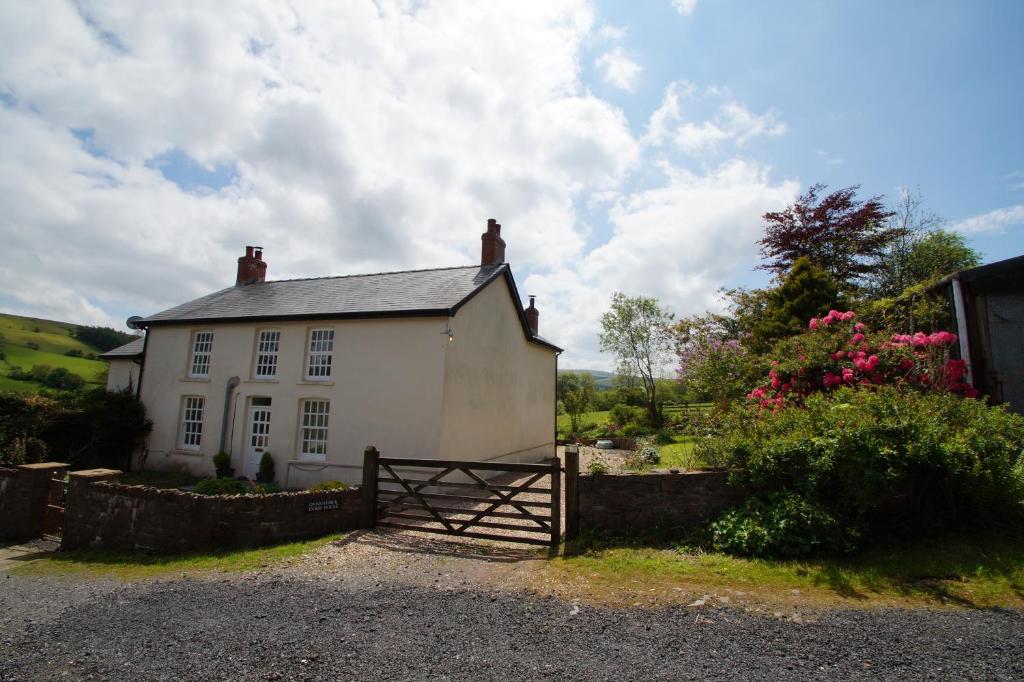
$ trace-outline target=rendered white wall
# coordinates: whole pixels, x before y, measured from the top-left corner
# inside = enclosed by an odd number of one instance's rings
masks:
[[[478,460],[502,459],[506,461],[531,462],[555,455],[555,384],[556,356],[554,351],[526,340],[507,282],[500,277],[461,308],[450,322],[455,334],[446,356],[443,421],[440,452],[445,459]]]

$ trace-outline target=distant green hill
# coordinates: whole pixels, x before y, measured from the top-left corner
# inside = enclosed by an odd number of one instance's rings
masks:
[[[4,338],[2,351],[6,358],[0,361],[0,390],[37,391],[42,387],[37,383],[10,379],[7,375],[15,366],[27,371],[34,365],[48,365],[54,368],[62,367],[82,377],[91,384],[100,384],[108,364],[100,359],[89,359],[88,355],[97,356],[103,351],[72,337],[78,325],[70,323],[4,314],[0,314],[0,333]],[[65,354],[73,350],[80,351],[84,357],[70,357]]]
[[[559,369],[559,373],[589,374],[594,380],[596,389],[601,390],[615,388],[616,375],[614,373],[600,370],[578,369]]]

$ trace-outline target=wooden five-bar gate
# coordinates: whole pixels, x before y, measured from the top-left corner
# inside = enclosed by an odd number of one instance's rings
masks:
[[[43,519],[43,534],[51,536],[61,536],[63,527],[68,485],[66,478],[66,467],[54,471],[49,481],[47,503]]]
[[[557,546],[561,535],[561,467],[557,458],[549,464],[530,464],[380,457],[375,447],[366,449],[363,470],[363,528],[386,527],[457,536],[543,545]]]

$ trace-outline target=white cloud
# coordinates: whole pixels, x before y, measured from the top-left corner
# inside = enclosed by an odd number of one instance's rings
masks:
[[[642,71],[642,67],[628,56],[621,47],[617,46],[599,57],[594,64],[602,73],[603,79],[610,84],[625,91],[632,91],[634,84]]]
[[[610,215],[615,230],[610,240],[585,256],[576,266],[530,277],[525,286],[543,300],[542,325],[552,336],[574,351],[562,366],[611,367],[611,359],[598,355],[593,340],[599,328],[599,320],[614,290],[633,295],[653,295],[680,316],[722,306],[716,292],[755,262],[763,212],[778,209],[792,201],[801,188],[797,181],[772,182],[768,167],[737,160],[728,162],[704,175],[667,165],[664,185],[628,194],[613,206]]]
[[[496,216],[504,225],[510,263],[527,277],[521,289],[541,295],[542,333],[568,349],[562,361],[578,366],[609,366],[597,350],[597,320],[613,290],[656,295],[681,314],[716,305],[715,290],[752,264],[761,212],[785,205],[799,190],[795,182],[772,182],[766,166],[730,160],[696,174],[655,157],[657,144],[676,144],[686,125],[723,131],[722,149],[785,130],[774,114],[752,115],[723,90],[706,89],[700,97],[720,98],[709,121],[687,119],[683,108],[697,90],[685,81],[671,84],[642,141],[635,138],[622,111],[592,94],[581,81],[583,48],[602,32],[585,0],[537,4],[357,2],[292,5],[279,0],[260,0],[245,6],[198,2],[190,5],[33,4],[0,7],[0,236],[6,248],[0,272],[0,304],[17,312],[80,322],[115,324],[129,314],[148,314],[233,283],[235,259],[246,242],[264,245],[272,279],[475,263],[485,219]],[[192,192],[165,178],[155,161],[172,151],[208,168],[228,166],[235,171],[230,185]],[[613,70],[610,56],[607,69],[622,86],[633,86],[640,70]],[[620,40],[617,29],[603,39]]]
[[[643,142],[656,146],[671,140],[681,151],[698,156],[718,151],[723,142],[731,141],[735,147],[742,147],[752,139],[763,136],[776,137],[786,134],[788,128],[776,111],[770,110],[761,115],[755,115],[744,106],[733,99],[727,90],[712,87],[699,94],[695,85],[683,81],[670,83],[667,87],[662,103],[649,119]],[[727,99],[719,105],[710,119],[700,121],[688,120],[681,103],[685,100],[695,104],[698,99],[703,103],[712,99]]]
[[[673,7],[681,16],[690,16],[695,10],[698,0],[670,0]]]
[[[968,234],[988,232],[997,233],[1005,232],[1006,228],[1018,225],[1024,224],[1024,204],[1019,204],[1010,207],[998,209],[964,219],[954,224],[951,229]]]
[[[829,155],[826,151],[818,149],[815,153],[824,164],[831,167],[840,166],[845,164],[845,159],[841,157]]]

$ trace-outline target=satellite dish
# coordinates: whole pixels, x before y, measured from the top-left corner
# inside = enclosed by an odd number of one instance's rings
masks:
[[[126,324],[129,329],[138,330],[144,327],[140,324],[143,319],[141,316],[137,316],[132,316],[127,319]]]

